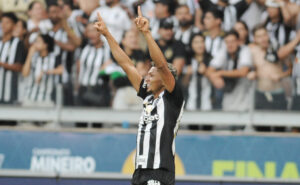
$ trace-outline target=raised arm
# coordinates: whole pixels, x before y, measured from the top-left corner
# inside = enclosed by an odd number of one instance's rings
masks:
[[[97,30],[105,37],[108,42],[109,45],[112,53],[115,59],[122,68],[126,73],[131,83],[136,90],[138,93],[142,79],[142,77],[138,72],[130,58],[127,55],[120,47],[119,45],[108,30],[104,22],[101,17],[99,11],[98,14],[98,20],[94,25]]]
[[[175,84],[175,79],[172,74],[168,68],[167,62],[162,52],[157,44],[153,38],[149,29],[149,22],[146,18],[142,16],[142,14],[140,6],[138,6],[138,16],[135,20],[135,23],[137,27],[143,34],[147,42],[148,47],[150,55],[160,75],[163,82],[164,86],[168,92],[172,92],[174,90]]]

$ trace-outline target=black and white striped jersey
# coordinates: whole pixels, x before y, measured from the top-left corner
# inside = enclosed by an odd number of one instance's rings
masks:
[[[30,72],[29,76],[24,80],[26,80],[25,95],[25,100],[35,102],[53,102],[54,100],[55,87],[57,83],[56,82],[60,75],[50,75],[46,74],[47,71],[55,69],[61,65],[61,62],[59,58],[54,54],[53,53],[45,57],[42,57],[37,53],[36,52],[32,58]],[[44,73],[39,83],[37,80],[43,71],[43,73]]]
[[[208,78],[198,72],[198,69],[200,64],[195,58],[191,58],[191,66],[193,70],[189,84],[188,89],[188,96],[186,102],[186,109],[189,110],[211,110],[212,108],[211,94],[212,92],[212,86]],[[205,54],[203,60],[204,63],[206,67],[208,67],[210,63],[212,58],[209,54]]]
[[[172,93],[170,93],[166,90],[161,93],[158,98],[154,99],[154,95],[147,93],[147,85],[143,79],[138,94],[143,100],[143,109],[141,117],[139,123],[137,138],[137,148],[135,168],[138,169],[164,169],[170,172],[175,173],[174,155],[175,155],[175,139],[178,129],[180,121],[182,116],[184,104],[184,100],[182,92],[178,82],[176,82],[174,89]]]
[[[210,55],[214,57],[218,54],[220,50],[225,49],[226,46],[225,45],[223,38],[224,32],[221,32],[221,34],[215,38],[212,38],[209,34],[209,32],[204,32],[205,40],[205,46],[206,50]]]
[[[201,31],[195,26],[191,26],[191,27],[184,31],[183,32],[180,28],[176,29],[174,36],[175,40],[181,41],[181,42],[187,46],[190,44],[190,39],[192,35],[193,34]]]
[[[5,63],[11,65],[18,63],[23,64],[25,60],[26,56],[26,53],[25,48],[23,42],[18,39],[13,37],[8,41],[4,42],[0,39],[0,61],[1,63]],[[18,96],[18,73],[10,70],[8,70],[0,66],[0,103],[12,103],[17,100]]]
[[[79,22],[75,19],[79,16],[82,17],[84,13],[82,10],[76,9],[78,10],[73,10],[70,16],[67,20],[68,24],[74,32],[78,37],[82,37],[84,33],[85,29],[84,25],[80,22]]]
[[[96,48],[89,44],[87,45],[86,45],[82,51],[80,58],[80,65],[79,82],[81,86],[89,86],[102,85],[97,81],[99,80],[98,76],[100,71],[101,66],[107,61],[110,59],[110,49],[105,44],[104,46],[100,48]]]
[[[67,59],[69,58],[68,57],[69,52],[64,50],[59,46],[56,44],[54,48],[53,54],[54,54],[60,57],[60,60],[63,66],[64,66],[64,70],[63,74],[57,83],[65,83],[69,82],[69,72],[68,72],[70,68],[70,64],[67,63],[71,61]],[[61,28],[55,32],[53,30],[49,32],[49,34],[55,41],[59,41],[63,43],[67,43],[68,41],[68,36],[65,30]]]
[[[265,25],[271,39],[276,40],[279,44],[279,46],[283,46],[284,45],[294,38],[296,35],[295,31],[290,27],[285,25],[284,24],[283,22],[273,23],[272,23],[269,19]]]

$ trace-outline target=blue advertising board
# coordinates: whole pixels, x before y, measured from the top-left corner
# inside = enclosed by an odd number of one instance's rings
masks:
[[[30,185],[82,185],[130,185],[130,181],[128,180],[108,180],[86,179],[62,179],[40,178],[0,178],[0,184],[3,185],[25,185],[23,184]],[[267,184],[272,185],[270,184],[262,183],[251,183],[223,182],[176,182],[176,185],[269,185]],[[287,185],[287,183],[273,183],[271,184],[273,185]],[[295,185],[293,184],[288,184],[291,185]]]
[[[12,131],[3,129],[0,133],[0,169],[10,169],[29,170],[35,172],[79,173],[84,174],[90,174],[96,172],[110,172],[117,173],[132,174],[134,169],[134,162],[136,139],[136,134],[107,133],[54,132]],[[202,134],[179,134],[176,139],[176,175],[200,175],[217,177],[228,176],[243,178],[243,177],[260,178],[300,179],[299,173],[300,161],[300,137],[250,136],[226,136]]]

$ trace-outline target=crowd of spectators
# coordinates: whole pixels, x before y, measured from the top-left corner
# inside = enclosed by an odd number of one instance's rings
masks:
[[[0,104],[16,104],[24,106],[54,106],[56,102],[56,89],[60,83],[62,87],[63,102],[65,106],[82,106],[111,107],[115,109],[139,109],[141,102],[123,70],[116,63],[105,40],[95,29],[93,24],[97,19],[97,12],[100,12],[110,31],[120,45],[132,60],[139,72],[146,78],[151,64],[151,60],[144,41],[133,23],[137,13],[137,6],[141,5],[142,12],[150,21],[151,32],[169,63],[173,64],[177,68],[180,83],[184,88],[187,110],[210,110],[217,109],[235,111],[248,111],[254,103],[255,109],[290,110],[300,110],[300,0],[133,0],[7,0],[0,0],[1,23],[0,36]]]

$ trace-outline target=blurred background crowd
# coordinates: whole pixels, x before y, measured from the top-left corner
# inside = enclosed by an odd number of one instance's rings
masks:
[[[253,107],[257,109],[280,110],[300,110],[300,0],[133,0],[8,0],[0,0],[1,23],[0,36],[0,104],[14,104],[24,106],[38,106],[47,107],[56,105],[57,87],[61,84],[64,106],[112,107],[114,109],[137,109],[141,108],[141,102],[123,70],[118,66],[111,54],[105,39],[99,35],[93,26],[99,12],[116,40],[132,60],[139,72],[146,78],[151,62],[145,42],[133,23],[137,13],[137,6],[141,5],[142,12],[150,21],[151,32],[165,56],[168,62],[173,64],[178,70],[179,80],[184,89],[187,110],[209,110],[246,111]]]

